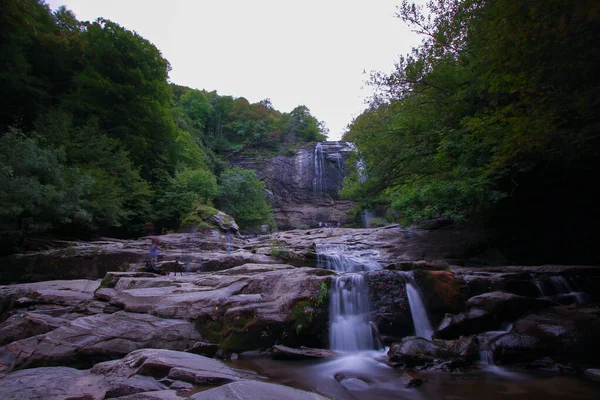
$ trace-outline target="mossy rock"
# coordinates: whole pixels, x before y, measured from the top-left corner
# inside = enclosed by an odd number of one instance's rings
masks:
[[[97,290],[104,288],[115,288],[120,278],[112,274],[106,274],[102,281],[101,282]]]

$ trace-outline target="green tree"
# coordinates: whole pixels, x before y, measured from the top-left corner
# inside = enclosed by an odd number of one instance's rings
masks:
[[[24,229],[23,221],[28,218],[33,225],[46,225],[58,223],[69,223],[73,221],[89,221],[92,217],[84,208],[86,194],[90,191],[92,181],[89,176],[81,174],[77,169],[67,167],[64,162],[65,157],[63,149],[55,150],[43,148],[37,139],[25,137],[20,131],[11,130],[0,137],[0,184],[3,189],[0,193],[0,219],[13,225],[16,230]]]
[[[83,70],[76,78],[76,89],[68,100],[68,108],[73,110],[79,121],[86,121],[91,117],[98,118],[100,129],[110,137],[120,140],[136,165],[140,166],[142,176],[154,183],[164,180],[164,172],[173,173],[176,156],[174,144],[175,128],[168,109],[172,93],[167,81],[170,66],[155,46],[147,40],[111,21],[100,19],[87,25],[81,35],[84,51],[82,56]]]
[[[259,181],[254,171],[236,167],[226,171],[221,176],[221,180],[218,197],[220,208],[233,217],[234,217],[241,229],[253,229],[272,220],[271,209],[265,198],[264,190],[265,186],[263,182]]]
[[[363,185],[372,190],[372,196],[384,199],[408,221],[443,215],[466,219],[481,215],[503,199],[528,190],[521,182],[541,190],[550,190],[549,182],[556,181],[556,176],[547,175],[540,181],[542,170],[580,171],[574,174],[588,174],[589,167],[581,167],[598,155],[598,120],[594,111],[599,83],[593,62],[600,54],[594,43],[599,37],[598,4],[566,0],[552,0],[543,4],[530,0],[515,2],[507,0],[441,0],[428,3],[428,13],[404,0],[397,15],[423,35],[424,41],[409,55],[402,58],[391,74],[374,73],[371,82],[377,91],[369,109],[353,123],[346,137],[355,140],[367,166],[367,179]],[[355,178],[346,193],[351,196],[366,197],[368,191],[361,189]],[[535,184],[530,177],[533,173],[538,177]]]
[[[199,203],[207,205],[211,205],[217,194],[217,184],[216,179],[211,171],[204,169],[191,169],[187,168],[177,172],[164,194],[159,200],[158,209],[158,213],[161,218],[172,223],[178,223],[180,218],[191,210],[195,204]]]

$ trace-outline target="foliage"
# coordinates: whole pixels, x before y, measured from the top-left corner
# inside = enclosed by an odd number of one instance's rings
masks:
[[[597,109],[599,82],[594,60],[600,56],[596,42],[599,37],[599,4],[561,0],[547,2],[498,0],[440,0],[429,2],[427,11],[406,1],[398,8],[398,16],[424,36],[422,44],[409,55],[402,57],[391,74],[373,73],[370,81],[376,90],[368,110],[354,120],[344,139],[355,141],[366,169],[347,178],[343,195],[361,201],[366,207],[382,201],[398,211],[405,222],[448,215],[456,220],[469,219],[492,213],[497,204],[526,190],[519,182],[541,168],[579,170],[578,174],[589,174],[589,167],[581,167],[598,156],[599,146]],[[546,174],[536,190],[548,190],[544,183],[556,178]]]
[[[255,228],[263,224],[270,222],[272,218],[270,207],[265,198],[264,191],[265,184],[258,180],[254,171],[236,167],[224,172],[221,176],[221,184],[219,188],[219,202],[220,208],[233,217],[239,225],[241,229],[246,229]]]
[[[42,148],[36,139],[25,137],[20,131],[12,130],[0,137],[0,186],[4,189],[0,190],[0,218],[5,221],[20,229],[24,219],[31,219],[30,223],[38,224],[69,223],[75,220],[86,221],[90,219],[90,215],[84,208],[84,197],[91,189],[92,181],[89,176],[81,175],[77,169],[66,167],[64,163],[65,155],[63,149],[52,150]]]
[[[171,218],[177,219],[194,208],[195,203],[211,204],[217,193],[217,183],[215,177],[210,170],[200,169],[185,169],[177,172],[174,178],[170,180],[170,184],[159,200],[158,208],[158,212],[161,217],[167,219]]]
[[[3,187],[0,221],[0,245],[12,247],[32,230],[53,229],[53,234],[111,234],[126,236],[142,234],[144,225],[153,225],[157,230],[178,228],[182,218],[193,211],[195,202],[211,204],[217,193],[216,177],[228,170],[230,153],[250,150],[273,154],[291,146],[320,137],[327,130],[304,106],[288,114],[276,110],[268,98],[252,104],[242,97],[221,95],[216,92],[190,88],[168,82],[170,64],[150,41],[114,22],[101,18],[91,22],[81,22],[64,6],[53,12],[43,0],[3,0],[0,9],[0,83],[3,93],[0,103],[0,139],[3,143],[1,179]],[[248,206],[229,205],[249,218],[248,225],[268,217],[267,206],[261,200],[251,200]],[[246,191],[256,193],[256,181],[246,181],[250,186]],[[290,141],[290,130],[295,132]]]

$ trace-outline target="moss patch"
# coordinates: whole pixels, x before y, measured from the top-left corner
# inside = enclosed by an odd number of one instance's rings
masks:
[[[99,289],[106,288],[114,288],[118,282],[120,278],[116,276],[111,274],[106,274],[102,281],[101,282],[97,290]]]
[[[196,203],[190,212],[182,216],[181,221],[181,225],[188,225],[195,226],[199,228],[211,228],[216,226],[208,220],[219,212],[214,208],[200,203]]]

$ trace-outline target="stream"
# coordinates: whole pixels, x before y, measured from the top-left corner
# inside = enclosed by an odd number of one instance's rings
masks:
[[[362,272],[381,269],[369,253],[356,254],[343,245],[317,246],[318,266],[336,272],[330,291],[330,348],[340,355],[332,360],[284,361],[258,356],[243,356],[229,362],[232,367],[254,371],[266,380],[318,393],[337,400],[430,399],[527,399],[597,399],[599,391],[599,385],[571,376],[558,376],[554,373],[495,366],[488,352],[482,351],[482,361],[474,365],[466,372],[417,371],[425,381],[420,387],[406,388],[401,381],[402,369],[396,369],[388,364],[387,348],[382,348],[370,325],[370,309],[368,288]],[[414,335],[431,339],[433,331],[417,286],[410,272],[406,272],[406,290],[415,329]],[[489,332],[492,338],[507,332],[509,328],[505,331]]]

